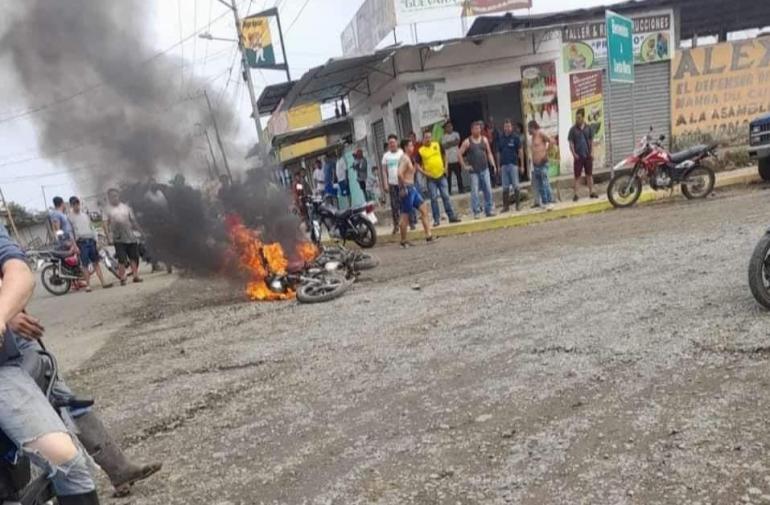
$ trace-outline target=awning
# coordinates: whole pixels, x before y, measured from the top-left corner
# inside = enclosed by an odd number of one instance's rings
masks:
[[[395,50],[387,49],[369,55],[349,58],[331,59],[325,64],[314,68],[305,73],[300,80],[296,82],[284,99],[283,110],[287,110],[297,105],[312,102],[322,103],[329,100],[345,96],[354,91],[367,93],[366,84],[367,76],[374,72],[392,73],[387,70],[385,63],[393,56]]]
[[[272,142],[274,146],[279,146],[284,144],[300,142],[324,134],[341,134],[351,131],[350,124],[351,119],[348,115],[343,117],[328,119],[317,124],[283,133],[273,137]]]
[[[514,16],[509,13],[501,16],[483,16],[476,18],[467,35],[472,37],[496,32],[556,25],[568,25],[603,18],[607,9],[623,14],[631,14],[657,8],[671,8],[678,11],[679,22],[678,33],[681,39],[689,39],[696,35],[704,36],[770,26],[770,9],[766,0],[630,0],[625,2],[603,6],[529,16]]]
[[[293,81],[266,86],[257,100],[258,111],[260,115],[268,115],[272,114],[286,96],[297,82],[298,81]]]

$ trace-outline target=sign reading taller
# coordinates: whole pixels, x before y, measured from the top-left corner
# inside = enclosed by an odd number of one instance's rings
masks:
[[[629,18],[621,16],[607,9],[606,14],[606,27],[608,62],[608,77],[611,82],[615,82],[634,83],[634,64],[633,21]]]

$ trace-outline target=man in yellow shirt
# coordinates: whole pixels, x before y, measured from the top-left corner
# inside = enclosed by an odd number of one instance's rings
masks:
[[[421,165],[426,178],[430,196],[434,227],[439,226],[441,218],[438,200],[440,194],[447,215],[450,223],[454,223],[462,221],[456,216],[452,206],[447,178],[448,164],[442,150],[440,144],[432,139],[432,130],[426,129],[423,135],[423,141],[418,151],[421,161]]]

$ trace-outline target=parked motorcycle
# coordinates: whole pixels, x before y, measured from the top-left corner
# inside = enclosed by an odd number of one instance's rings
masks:
[[[308,217],[308,226],[312,242],[320,245],[321,239],[322,227],[325,227],[332,238],[346,241],[350,240],[363,248],[372,248],[376,244],[377,236],[375,226],[377,219],[374,213],[375,204],[370,202],[363,205],[344,210],[340,210],[324,202],[322,198],[305,195],[301,197]]]
[[[756,246],[750,260],[748,272],[750,289],[756,301],[766,308],[770,310],[770,230],[768,230]]]
[[[0,505],[46,505],[52,502],[55,496],[48,474],[40,472],[33,478],[31,464],[28,457],[0,431]],[[54,356],[44,350],[37,351],[46,358],[41,361],[44,365],[29,372],[33,373],[33,377],[64,422],[69,428],[74,429],[74,425],[69,415],[69,408],[84,408],[93,405],[93,400],[73,399],[64,404],[53,402],[52,395],[55,380],[58,374],[58,367]]]
[[[72,254],[68,252],[50,251],[40,252],[40,257],[44,262],[49,263],[41,270],[41,281],[45,289],[52,294],[56,296],[61,296],[67,294],[73,286],[73,284],[79,282],[83,277],[83,271],[77,254]]]
[[[662,134],[656,141],[652,138],[652,127],[649,133],[642,138],[637,149],[613,169],[615,173],[608,186],[608,197],[613,206],[617,208],[629,207],[636,203],[642,192],[643,183],[646,179],[654,190],[668,189],[673,191],[674,187],[680,184],[682,193],[689,199],[705,198],[712,192],[715,184],[715,175],[712,169],[701,162],[706,158],[716,156],[716,145],[699,145],[670,155],[662,144],[666,137]]]

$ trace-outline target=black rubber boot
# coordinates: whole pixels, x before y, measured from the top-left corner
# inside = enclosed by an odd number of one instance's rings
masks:
[[[503,205],[502,212],[508,212],[510,209],[510,191],[508,188],[504,188],[502,192]]]
[[[95,413],[89,412],[76,418],[75,423],[79,431],[78,438],[89,454],[108,476],[115,489],[115,496],[125,496],[130,493],[131,486],[136,482],[148,478],[162,468],[161,462],[142,466],[131,463],[109,434],[99,418]]]
[[[58,505],[99,505],[99,501],[98,496],[96,490],[86,494],[79,495],[61,496],[57,497]]]
[[[515,207],[516,211],[519,211],[521,206],[521,193],[519,188],[516,188],[514,192]]]

